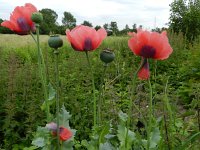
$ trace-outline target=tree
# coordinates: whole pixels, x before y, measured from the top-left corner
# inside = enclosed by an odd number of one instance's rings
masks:
[[[47,8],[45,9],[40,10],[40,14],[41,12],[43,16],[43,21],[40,26],[40,30],[41,34],[49,34],[51,32],[55,33],[53,32],[55,32],[57,27],[58,27],[58,25],[56,21],[57,21],[58,16],[56,12],[50,9]]]
[[[109,28],[109,24],[107,23],[106,22],[103,26],[105,30],[108,30]]]
[[[126,24],[124,29],[120,31],[119,32],[120,35],[127,35],[127,33],[131,31],[128,25],[129,24]]]
[[[173,29],[173,31],[178,32],[181,30],[182,30],[183,23],[183,19],[187,11],[187,8],[185,0],[177,0],[173,1],[170,5],[171,8],[170,9],[171,14],[170,15],[170,19],[169,17],[170,21],[169,24],[171,29]]]
[[[134,23],[132,27],[132,32],[137,32],[137,24]]]
[[[92,23],[88,22],[90,21],[85,21],[81,24],[83,25],[91,27],[93,27]]]
[[[64,15],[63,19],[62,17],[62,22],[65,27],[66,25],[66,28],[71,29],[75,27],[76,25],[76,20],[74,16],[69,12],[65,12],[63,13]]]
[[[114,33],[110,30],[108,22],[107,24],[106,22],[103,26],[103,27],[107,32],[108,37],[109,36],[113,34]]]
[[[98,25],[96,27],[95,25],[95,30],[98,30],[102,27]]]
[[[113,21],[110,23],[110,30],[112,31],[113,35],[117,35],[118,31],[119,32],[117,24],[117,22]]]
[[[125,31],[127,34],[130,30],[129,26],[128,25],[127,23],[125,26]]]
[[[181,31],[187,38],[191,43],[200,33],[199,27],[200,25],[200,1],[198,0],[189,0],[187,4],[187,1],[185,0],[174,0],[170,5],[171,9],[170,10],[171,13],[170,14],[169,28],[175,32],[177,33]]]

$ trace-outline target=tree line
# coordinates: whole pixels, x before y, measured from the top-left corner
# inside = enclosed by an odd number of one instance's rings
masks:
[[[177,33],[180,32],[182,32],[188,40],[190,42],[191,42],[197,38],[200,34],[200,0],[174,0],[170,5],[170,10],[169,27],[170,29]]]
[[[57,22],[58,16],[58,15],[54,10],[47,8],[40,10],[39,12],[43,14],[43,21],[40,26],[40,33],[43,34],[58,34],[65,35],[65,33],[66,29],[70,29],[74,28],[77,24],[76,23],[76,18],[69,12],[65,11],[63,14],[62,20],[62,24],[61,25]],[[137,25],[135,24],[131,27],[130,28],[127,24],[124,29],[120,30],[119,29],[117,23],[118,22],[112,21],[109,23],[105,23],[102,27],[105,28],[107,31],[109,36],[110,35],[120,35],[127,34],[127,32],[131,32],[136,31]],[[85,26],[94,27],[97,31],[101,26],[99,25],[93,26],[92,23],[86,20],[84,21],[83,21],[82,25],[87,25]],[[0,26],[0,33],[7,34],[12,34],[13,32],[6,28]],[[4,20],[3,21],[0,17],[0,22],[1,24]]]
[[[170,15],[167,29],[177,33],[181,31],[190,42],[194,40],[200,35],[200,0],[174,0],[170,5]],[[65,35],[65,30],[74,28],[77,24],[76,23],[76,18],[69,12],[65,11],[63,14],[62,20],[62,24],[60,26],[57,21],[58,17],[58,15],[54,10],[47,8],[43,9],[39,11],[43,14],[44,19],[40,27],[40,33],[43,34],[60,34]],[[129,32],[136,32],[137,27],[142,27],[142,25],[136,26],[138,25],[134,24],[130,27],[127,25],[125,25],[124,29],[120,30],[119,29],[116,21],[112,21],[109,23],[105,23],[102,27],[104,28],[108,31],[108,35],[126,35],[128,31]],[[97,30],[102,26],[96,25],[98,26],[93,26],[91,22],[85,20],[82,24],[88,26],[93,27]],[[0,26],[0,33],[4,33],[8,34],[13,33],[13,32],[6,28]],[[166,28],[157,28],[151,30],[155,31],[160,32],[165,29],[166,31]],[[4,21],[0,17],[0,23]]]

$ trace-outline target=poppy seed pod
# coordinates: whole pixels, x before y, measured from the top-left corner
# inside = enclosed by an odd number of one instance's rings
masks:
[[[32,21],[38,24],[40,24],[43,20],[43,16],[40,12],[36,12],[32,14],[31,19]]]
[[[108,63],[112,62],[114,60],[115,56],[115,55],[111,50],[107,49],[103,50],[100,54],[100,58],[103,62],[107,64]]]
[[[63,40],[58,36],[60,35],[54,35],[50,36],[50,37],[48,41],[49,46],[52,48],[56,49],[63,46]]]

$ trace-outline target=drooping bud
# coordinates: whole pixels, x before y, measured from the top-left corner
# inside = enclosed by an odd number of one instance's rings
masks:
[[[33,13],[31,17],[32,21],[38,24],[39,24],[43,21],[43,17],[42,13],[38,12],[34,12],[36,13]]]
[[[103,62],[107,64],[113,61],[115,57],[115,55],[113,51],[109,49],[104,49],[100,54],[100,58]]]
[[[57,124],[53,122],[46,124],[46,128],[52,131],[56,131],[57,127]]]
[[[52,48],[56,49],[63,46],[63,40],[58,36],[60,35],[51,35],[48,41],[49,46]]]

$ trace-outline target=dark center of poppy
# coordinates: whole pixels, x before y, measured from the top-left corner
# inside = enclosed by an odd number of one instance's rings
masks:
[[[84,42],[84,48],[83,49],[87,51],[93,50],[92,41],[90,38],[86,38]]]
[[[18,18],[17,21],[17,23],[20,29],[25,32],[30,31],[30,27],[27,22],[24,18]]]
[[[143,46],[140,52],[140,55],[144,57],[145,58],[153,58],[155,56],[156,52],[155,48],[154,48],[151,46],[146,45],[144,46]]]

